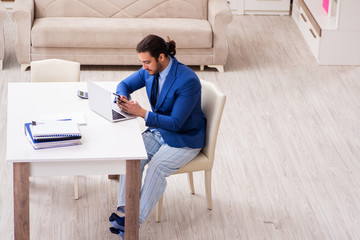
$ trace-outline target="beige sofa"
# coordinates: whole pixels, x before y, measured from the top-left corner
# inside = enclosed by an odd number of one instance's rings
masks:
[[[31,61],[52,58],[57,58],[79,62],[85,65],[140,65],[135,49],[138,42],[148,34],[156,34],[163,37],[168,36],[177,43],[177,59],[187,65],[213,66],[217,67],[219,71],[223,71],[228,55],[227,32],[227,26],[231,19],[231,13],[225,0],[59,0],[55,1],[47,0],[16,0],[12,16],[17,24],[16,56],[24,71],[28,67]]]
[[[6,19],[8,15],[6,8],[5,8],[1,2],[0,3],[0,69],[1,71],[3,67],[3,63],[5,48],[4,35],[3,26],[4,22]]]

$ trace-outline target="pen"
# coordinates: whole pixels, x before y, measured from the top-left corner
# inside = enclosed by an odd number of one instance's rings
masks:
[[[47,122],[32,121],[31,122],[33,126],[36,126],[38,124],[43,124]],[[53,120],[56,121],[69,121],[73,119],[56,119],[58,120]]]

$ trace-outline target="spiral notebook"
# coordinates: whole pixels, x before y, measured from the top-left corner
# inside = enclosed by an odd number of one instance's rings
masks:
[[[36,149],[41,149],[48,148],[61,147],[68,146],[77,145],[81,144],[80,137],[81,139],[81,134],[78,133],[74,134],[68,134],[70,133],[62,134],[58,134],[54,135],[47,132],[47,134],[44,134],[39,137],[35,140],[33,135],[32,133],[32,129],[36,129],[36,127],[40,125],[35,126],[33,123],[26,123],[24,124],[25,130],[25,135],[35,150]],[[42,127],[38,129],[42,130]],[[59,133],[59,131],[56,132]],[[41,123],[44,124],[46,123]]]
[[[57,140],[61,140],[76,139],[81,138],[81,134],[77,122],[72,120],[61,120],[57,121],[49,121],[39,122],[33,122],[29,126],[34,140],[39,141]]]

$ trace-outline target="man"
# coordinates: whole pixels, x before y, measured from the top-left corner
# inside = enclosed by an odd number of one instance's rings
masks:
[[[119,83],[116,93],[122,97],[116,100],[119,107],[127,113],[144,118],[146,124],[149,128],[142,134],[148,157],[141,161],[141,179],[145,164],[149,164],[140,195],[140,223],[143,223],[166,189],[166,178],[190,161],[197,155],[205,143],[205,136],[206,120],[201,108],[201,84],[196,74],[188,67],[178,62],[174,55],[176,54],[175,41],[167,42],[159,36],[149,35],[142,40],[137,46],[138,57],[144,66],[139,70]],[[145,86],[151,106],[151,111],[141,107],[138,102],[130,100],[130,94]],[[109,219],[113,226],[109,229],[114,233],[123,236],[125,217],[120,217],[113,212]],[[120,176],[117,210],[125,214],[125,175]]]

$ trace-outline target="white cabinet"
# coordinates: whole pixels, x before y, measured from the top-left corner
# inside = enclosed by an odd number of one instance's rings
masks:
[[[290,0],[228,0],[231,9],[234,14],[248,14],[253,15],[251,14],[262,15],[289,15],[290,7]]]
[[[237,14],[242,15],[244,14],[244,0],[228,0],[228,2],[230,6],[231,11],[233,14]]]
[[[299,29],[304,37],[310,49],[314,56],[318,55],[320,39],[319,33],[311,23],[310,20],[302,8],[300,8],[299,11],[300,18],[301,18],[298,25]]]
[[[289,15],[290,7],[290,0],[245,0],[244,11],[245,14],[270,14],[285,15]]]
[[[322,0],[294,0],[293,4],[292,15],[293,18],[313,54],[321,66],[322,65],[360,65],[360,13],[359,15],[360,4],[360,0],[330,0],[329,14],[322,8]]]

